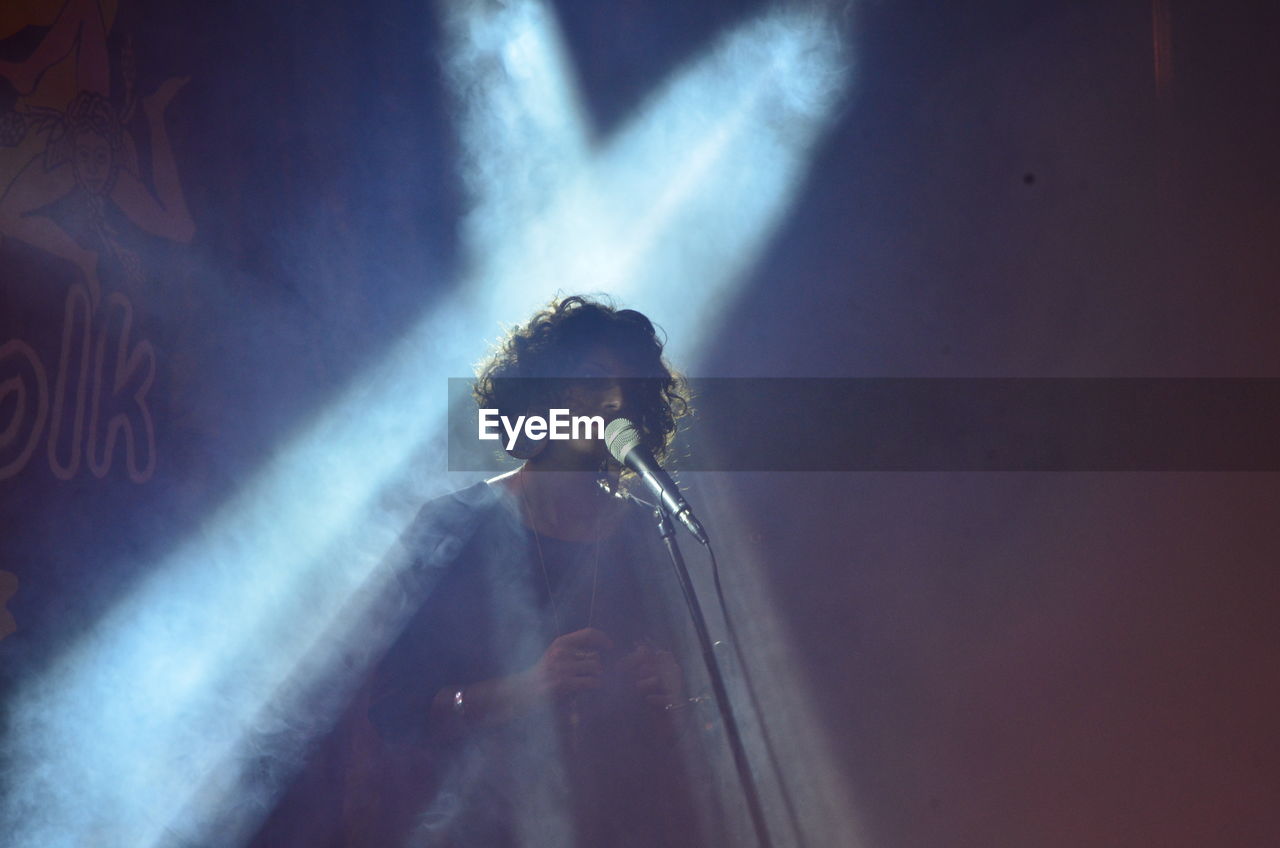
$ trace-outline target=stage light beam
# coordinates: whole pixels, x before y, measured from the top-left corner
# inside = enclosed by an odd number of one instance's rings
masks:
[[[466,180],[475,200],[465,229],[475,271],[455,301],[430,314],[283,449],[176,550],[147,569],[150,576],[53,665],[24,686],[13,703],[6,753],[13,789],[2,807],[6,837],[15,848],[94,845],[155,846],[208,838],[213,827],[229,845],[250,832],[268,800],[242,797],[264,758],[288,763],[320,717],[281,718],[278,711],[357,642],[368,622],[347,617],[351,595],[363,587],[413,510],[387,507],[378,493],[416,475],[406,462],[441,445],[445,382],[478,356],[477,335],[522,316],[557,290],[610,290],[661,319],[674,338],[693,337],[710,307],[721,303],[792,200],[807,160],[843,88],[848,58],[823,17],[795,11],[771,12],[740,27],[660,90],[616,138],[594,143],[553,15],[544,3],[517,0],[489,10],[473,3],[445,4],[449,78],[457,91]],[[444,474],[415,479],[418,495],[449,487]]]

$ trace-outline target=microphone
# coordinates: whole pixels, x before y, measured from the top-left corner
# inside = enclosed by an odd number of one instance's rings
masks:
[[[609,423],[604,430],[604,441],[611,455],[619,462],[636,472],[645,482],[666,510],[688,529],[702,545],[710,545],[707,535],[678,488],[647,449],[642,446],[640,435],[633,424],[625,418],[618,418]]]

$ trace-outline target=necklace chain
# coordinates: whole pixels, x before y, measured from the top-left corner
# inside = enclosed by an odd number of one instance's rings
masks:
[[[536,520],[526,491],[524,478],[520,476],[520,492],[530,528],[533,533],[540,567],[556,627],[557,635],[562,635],[565,631],[564,626],[550,581],[541,544],[541,535],[536,526]],[[597,516],[595,530],[596,539],[592,575],[592,586],[588,609],[587,628],[592,627],[594,620],[594,610],[598,584],[599,568],[602,541],[601,532],[603,513]]]

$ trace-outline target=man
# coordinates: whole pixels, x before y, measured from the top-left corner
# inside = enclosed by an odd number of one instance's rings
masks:
[[[377,733],[374,788],[367,844],[481,846],[667,846],[707,844],[699,837],[690,793],[688,741],[696,724],[674,651],[682,645],[677,589],[648,514],[613,494],[626,477],[598,437],[560,440],[522,438],[510,452],[525,462],[519,469],[427,504],[402,541],[413,566],[406,570],[405,599],[415,610],[373,677],[368,716]],[[512,419],[563,407],[571,414],[632,420],[647,448],[662,457],[687,406],[683,382],[662,357],[663,346],[651,322],[640,313],[576,295],[555,301],[508,335],[481,370],[474,389],[478,403]]]

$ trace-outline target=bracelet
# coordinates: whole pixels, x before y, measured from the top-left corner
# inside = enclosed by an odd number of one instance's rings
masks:
[[[702,702],[709,700],[709,696],[703,696],[688,697],[684,702],[668,704],[664,705],[664,711],[669,712],[683,710],[692,705],[696,705]]]
[[[452,706],[453,714],[460,719],[465,717],[464,689],[460,688],[454,692],[452,700]]]

